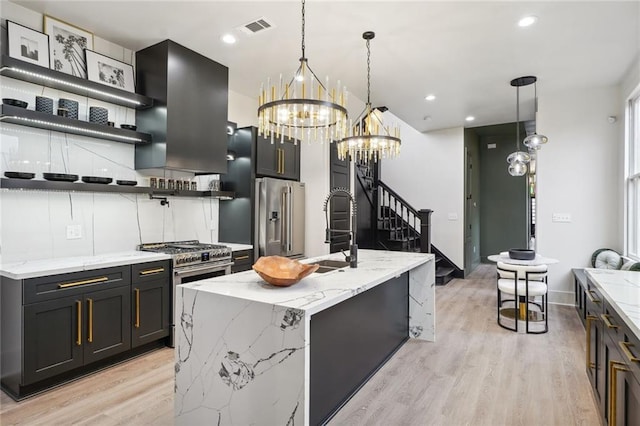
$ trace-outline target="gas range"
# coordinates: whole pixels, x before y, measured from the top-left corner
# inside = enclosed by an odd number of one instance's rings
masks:
[[[173,261],[174,269],[189,266],[204,264],[211,265],[217,263],[228,263],[232,258],[232,250],[227,246],[216,244],[209,244],[201,243],[197,240],[191,240],[187,241],[166,242],[158,243],[150,243],[139,245],[137,250],[164,253],[170,255]]]

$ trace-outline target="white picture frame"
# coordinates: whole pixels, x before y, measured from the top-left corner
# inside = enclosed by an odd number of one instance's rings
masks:
[[[135,93],[135,82],[134,73],[132,65],[123,62],[87,49],[85,50],[87,69],[87,76],[88,80],[92,81],[122,90]]]
[[[45,34],[11,21],[7,20],[8,42],[8,50],[9,56],[26,62],[44,67],[48,69],[50,65],[49,58],[49,36]]]
[[[49,46],[50,54],[50,68],[61,72],[83,78],[87,78],[86,67],[86,62],[84,52],[85,49],[93,49],[93,34],[85,30],[47,15],[44,15],[44,33],[50,36]]]

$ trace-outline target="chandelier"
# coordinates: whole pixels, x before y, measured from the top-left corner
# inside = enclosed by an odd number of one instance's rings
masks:
[[[272,144],[276,138],[282,142],[284,137],[294,138],[296,144],[298,140],[314,141],[337,140],[342,139],[346,133],[347,119],[347,112],[346,108],[347,94],[345,86],[341,88],[339,81],[337,89],[328,89],[329,81],[327,76],[324,85],[317,77],[310,67],[305,52],[305,0],[302,0],[302,27],[300,64],[296,72],[288,83],[283,81],[281,76],[277,85],[268,80],[266,87],[262,85],[258,99],[258,133],[270,139]]]
[[[372,160],[376,161],[380,158],[394,158],[399,154],[401,145],[400,130],[396,125],[390,126],[385,126],[382,119],[382,113],[377,109],[372,109],[370,98],[370,42],[375,36],[375,32],[367,31],[361,36],[366,40],[367,56],[367,100],[365,108],[361,114],[357,117],[355,126],[350,122],[347,136],[338,142],[337,149],[339,159],[345,159],[347,154],[353,159],[359,158],[366,161]]]

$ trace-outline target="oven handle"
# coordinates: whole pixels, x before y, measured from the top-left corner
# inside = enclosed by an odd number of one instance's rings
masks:
[[[230,262],[219,264],[213,265],[208,265],[200,267],[189,267],[182,269],[174,269],[174,274],[179,277],[184,275],[185,277],[190,276],[197,274],[222,270],[235,264],[232,260]]]

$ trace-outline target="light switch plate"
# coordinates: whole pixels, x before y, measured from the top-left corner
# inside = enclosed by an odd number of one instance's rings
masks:
[[[458,220],[458,216],[457,213],[448,213],[448,220],[453,221],[454,221]]]
[[[72,239],[81,239],[82,237],[82,225],[77,224],[75,225],[68,225],[66,228],[66,235],[67,239],[71,240]]]
[[[552,222],[567,223],[572,222],[572,218],[570,213],[553,213],[552,216]]]

